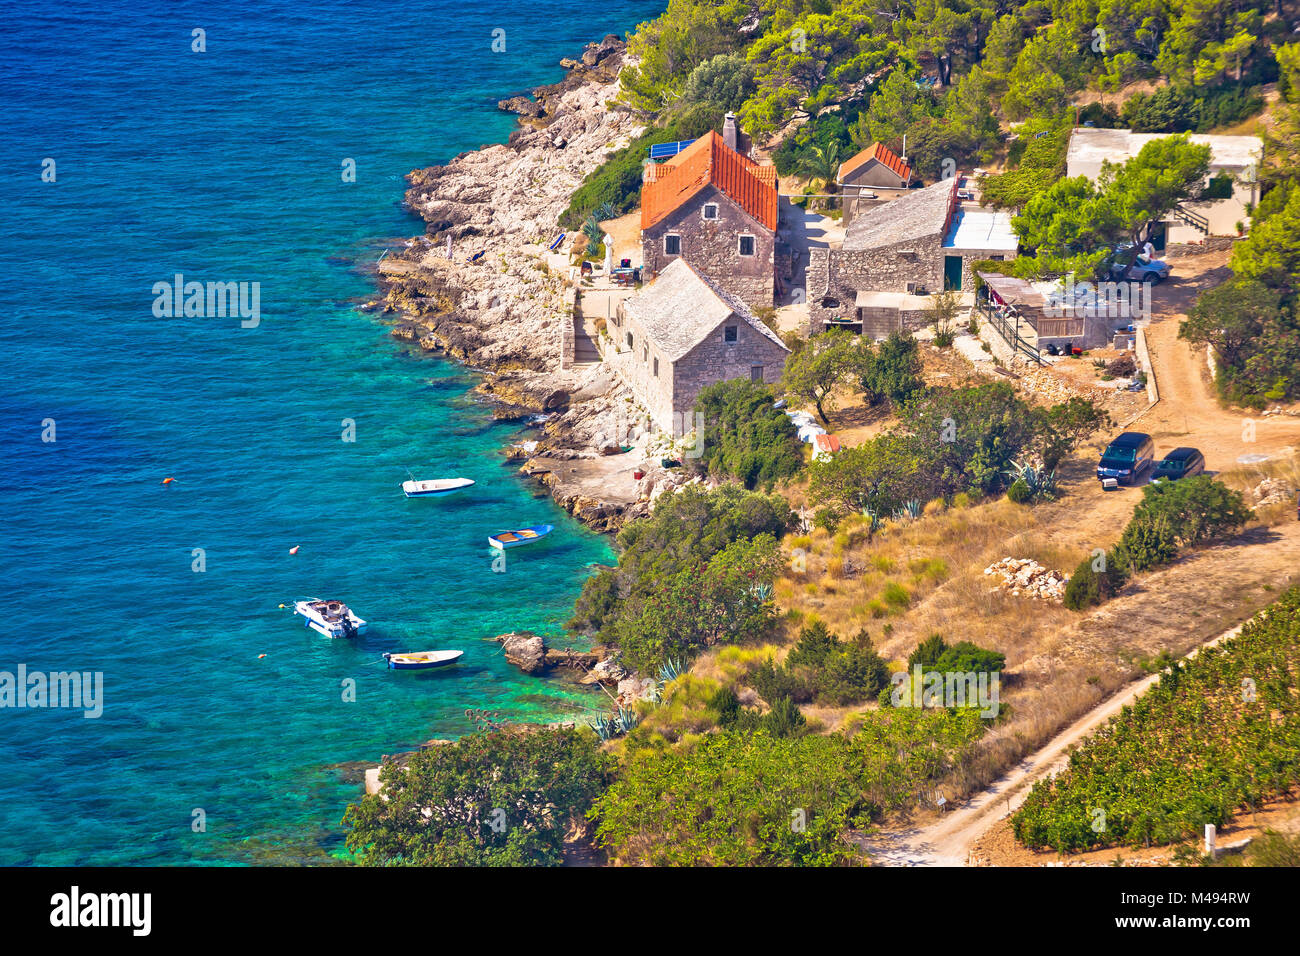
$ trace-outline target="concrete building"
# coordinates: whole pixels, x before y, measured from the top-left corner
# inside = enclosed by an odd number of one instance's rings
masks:
[[[648,166],[642,191],[641,224],[643,270],[648,278],[665,272],[674,261],[683,259],[726,291],[753,306],[773,304],[775,280],[775,244],[778,216],[778,202],[775,167],[755,163],[733,148],[737,135],[733,117],[728,117],[724,137],[712,131],[664,163]]]
[[[882,205],[862,209],[848,227],[840,249],[810,249],[807,290],[811,334],[836,326],[881,339],[894,330],[918,328],[924,324],[930,296],[947,288],[961,291],[973,288],[972,262],[983,260],[1008,260],[1016,257],[1017,243],[1008,214],[961,203],[957,194],[960,178],[950,178]]]
[[[693,411],[697,395],[706,386],[730,379],[745,378],[770,384],[779,381],[789,351],[776,334],[760,321],[739,298],[725,291],[682,258],[677,258],[650,284],[620,304],[608,323],[608,340],[602,339],[603,359],[625,380],[659,428],[679,437],[694,428]]]
[[[1210,181],[1221,175],[1231,182],[1229,194],[1221,198],[1185,203],[1158,226],[1152,238],[1158,249],[1168,243],[1198,242],[1208,235],[1235,235],[1237,222],[1247,223],[1246,203],[1258,203],[1260,193],[1258,170],[1263,158],[1263,142],[1258,136],[1190,135],[1191,142],[1210,147]],[[1100,129],[1081,127],[1072,132],[1067,153],[1067,176],[1082,176],[1097,180],[1105,161],[1120,164],[1137,155],[1145,144],[1170,134],[1141,133],[1120,129]]]
[[[843,211],[842,223],[847,226],[858,212],[905,195],[911,186],[912,170],[907,163],[878,141],[839,165],[837,184]]]

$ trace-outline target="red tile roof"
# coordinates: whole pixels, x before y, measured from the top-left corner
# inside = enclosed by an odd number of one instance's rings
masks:
[[[643,183],[641,229],[648,229],[661,221],[708,185],[715,186],[767,229],[776,231],[778,205],[775,167],[759,165],[726,146],[721,136],[713,131],[697,140],[667,163],[657,167],[655,179]]]
[[[837,178],[842,182],[849,173],[873,160],[880,162],[896,174],[906,183],[910,181],[912,174],[912,168],[892,151],[881,143],[876,142],[841,164]]]
[[[819,451],[833,454],[838,453],[841,449],[841,444],[840,440],[837,436],[830,434],[820,434],[814,436],[813,446]]]

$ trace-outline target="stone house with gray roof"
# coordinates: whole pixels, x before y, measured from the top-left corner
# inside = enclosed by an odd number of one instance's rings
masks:
[[[622,301],[606,326],[609,337],[600,341],[604,359],[630,387],[657,426],[677,438],[694,428],[693,411],[698,392],[709,385],[739,377],[771,384],[779,382],[789,350],[775,333],[759,320],[742,301],[699,273],[683,259],[676,259],[653,281],[636,294]]]
[[[966,291],[972,288],[971,262],[992,259],[1014,259],[1017,245],[1008,214],[961,203],[957,194],[960,178],[953,177],[881,205],[861,209],[849,224],[841,247],[810,249],[807,284],[811,334],[836,326],[880,338],[895,330],[921,327],[929,301],[927,297],[949,288]]]

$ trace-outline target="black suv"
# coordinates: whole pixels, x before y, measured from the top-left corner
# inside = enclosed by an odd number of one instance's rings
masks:
[[[1189,447],[1179,447],[1171,451],[1160,461],[1156,463],[1151,481],[1174,480],[1202,473],[1205,469],[1205,460],[1203,454],[1197,449]]]
[[[1154,463],[1154,442],[1148,434],[1133,432],[1125,432],[1115,438],[1103,453],[1097,467],[1097,476],[1099,480],[1114,479],[1120,484],[1135,484],[1142,473]]]

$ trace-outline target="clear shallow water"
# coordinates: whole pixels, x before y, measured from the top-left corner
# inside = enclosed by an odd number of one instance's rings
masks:
[[[389,239],[423,231],[400,207],[403,173],[507,136],[514,121],[493,108],[497,99],[558,78],[557,58],[658,12],[656,2],[532,3],[490,10],[452,3],[270,3],[168,3],[152,15],[126,3],[0,4],[0,197],[0,608],[0,669],[103,671],[104,716],[90,721],[74,710],[0,710],[0,865],[315,862],[340,851],[342,811],[360,787],[337,766],[467,731],[466,707],[486,707],[525,721],[587,712],[600,705],[585,691],[519,676],[485,637],[522,627],[558,635],[589,563],[610,558],[607,541],[584,530],[502,464],[499,448],[516,432],[466,395],[475,378],[452,363],[406,351],[353,304],[374,290],[358,263],[374,262]],[[244,330],[236,318],[154,318],[152,286],[180,272],[190,279],[260,283],[261,326]],[[279,605],[301,596],[340,596],[373,623],[356,643],[320,638]],[[463,648],[464,663],[446,673],[398,674],[375,663],[384,650]],[[489,532],[547,520],[559,527],[546,543],[509,552],[506,573],[492,572]],[[420,477],[467,476],[479,482],[471,492],[440,500],[405,500],[398,487],[409,467]],[[207,30],[207,53],[190,53],[192,28]],[[490,52],[494,28],[506,29],[506,54]],[[44,158],[55,159],[57,183],[40,181]],[[207,832],[191,832],[193,809],[206,812]],[[357,182],[342,182],[343,159],[355,159]],[[54,419],[58,441],[41,442],[43,420]],[[205,549],[206,572],[193,572],[193,548]],[[355,421],[355,443],[341,441],[344,418]],[[355,680],[356,702],[343,702],[346,679]]]

